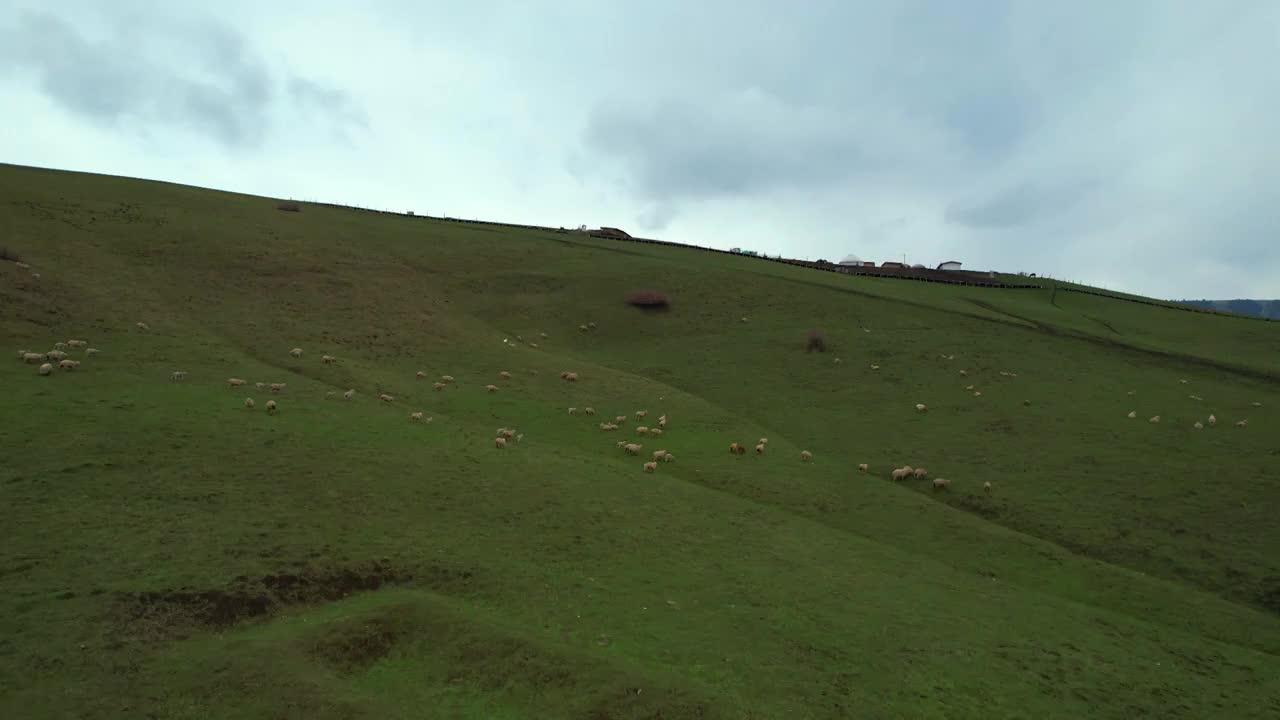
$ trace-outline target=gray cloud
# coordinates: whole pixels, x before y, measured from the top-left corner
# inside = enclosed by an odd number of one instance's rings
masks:
[[[15,23],[0,30],[0,56],[13,68],[32,72],[45,93],[65,110],[102,126],[127,127],[131,123],[172,126],[204,134],[229,147],[258,147],[270,129],[272,112],[280,102],[291,102],[335,118],[340,125],[361,122],[360,114],[344,94],[304,78],[285,74],[283,81],[289,93],[278,92],[278,80],[237,31],[212,20],[194,19],[184,22],[137,15],[118,18],[98,37],[89,36],[67,21],[48,12],[26,11],[17,14]],[[169,47],[152,48],[143,39],[159,35],[171,39]],[[145,26],[141,33],[133,23]]]
[[[1079,206],[1098,185],[1096,181],[1023,181],[1012,187],[1001,190],[978,202],[966,205],[953,204],[946,209],[944,218],[948,221],[977,228],[1006,228],[1015,227],[1067,213]]]

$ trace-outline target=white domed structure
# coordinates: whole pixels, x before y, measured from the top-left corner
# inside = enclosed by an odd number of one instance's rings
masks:
[[[839,262],[840,265],[849,266],[860,266],[864,263],[857,255],[850,254]]]

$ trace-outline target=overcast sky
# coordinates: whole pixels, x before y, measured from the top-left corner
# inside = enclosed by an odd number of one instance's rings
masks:
[[[966,268],[1037,272],[1163,298],[1280,297],[1280,2],[1273,0],[924,1],[730,0],[359,2],[0,0],[0,161],[152,178],[246,192],[433,214],[560,226],[615,225],[638,235],[723,248],[736,246],[795,257],[964,262]]]

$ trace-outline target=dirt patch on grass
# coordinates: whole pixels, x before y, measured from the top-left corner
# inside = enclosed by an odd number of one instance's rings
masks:
[[[226,588],[204,589],[186,588],[121,594],[116,605],[118,619],[133,632],[164,637],[184,637],[193,629],[204,628],[223,629],[247,620],[268,616],[290,606],[336,601],[354,593],[378,590],[383,587],[417,581],[442,589],[468,583],[472,575],[470,571],[434,566],[414,574],[378,561],[361,566],[340,568],[322,568],[306,567],[299,571],[267,575],[255,578],[240,575]]]
[[[311,645],[308,649],[311,656],[342,674],[353,674],[369,667],[389,654],[401,638],[409,634],[410,628],[391,617],[377,617],[342,627]]]

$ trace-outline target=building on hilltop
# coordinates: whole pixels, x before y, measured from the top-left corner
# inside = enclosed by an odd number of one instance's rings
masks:
[[[839,261],[838,265],[845,266],[853,266],[858,267],[864,264],[862,260],[857,255],[851,254]]]
[[[958,261],[946,261],[938,265],[937,270],[952,271],[960,270],[962,263]]]
[[[894,261],[887,261],[881,264],[881,268],[896,269],[905,269],[906,267],[903,263]]]
[[[616,239],[632,239],[632,236],[620,229],[611,227],[606,227],[602,226],[597,230],[590,232],[592,236]]]

